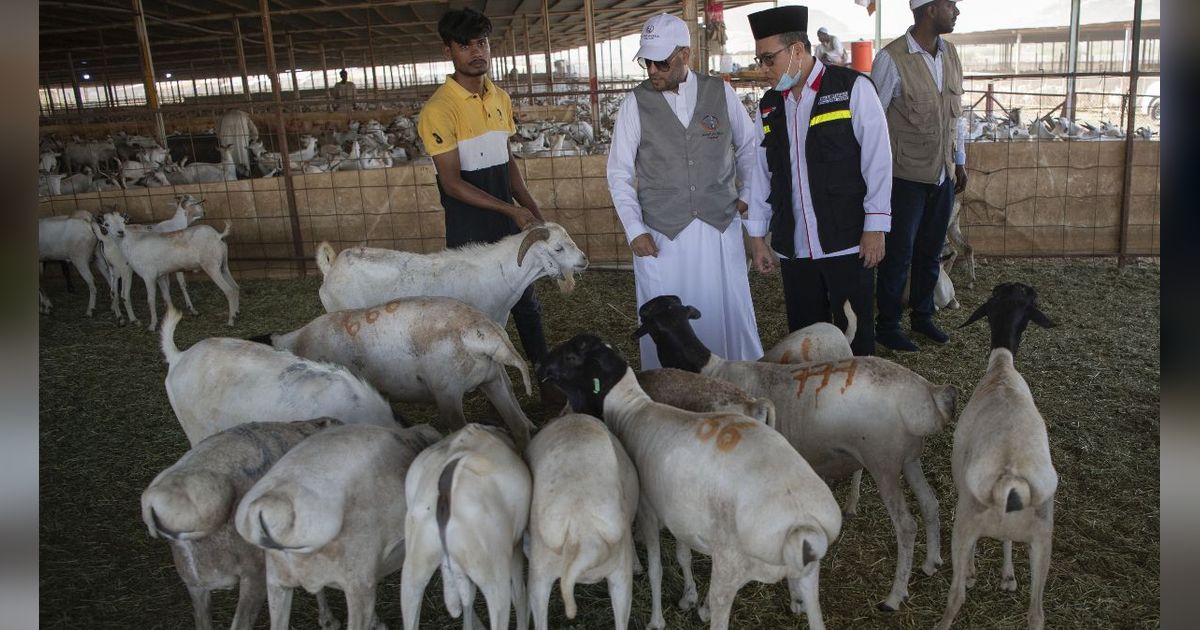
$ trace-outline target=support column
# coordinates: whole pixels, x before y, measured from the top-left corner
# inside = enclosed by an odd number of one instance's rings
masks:
[[[1076,88],[1076,81],[1080,19],[1080,10],[1081,0],[1071,0],[1071,8],[1069,32],[1069,42],[1068,46],[1066,99],[1064,104],[1063,115],[1072,120],[1075,120],[1077,99]]]
[[[327,101],[331,98],[329,87],[327,60],[324,43],[322,40],[319,44],[319,52],[322,71],[322,75],[325,97]]]
[[[300,92],[298,82],[298,77],[296,71],[296,65],[294,53],[292,37],[289,32],[286,36],[286,40],[288,51],[288,59],[290,67],[290,74],[292,82],[295,100],[299,100],[300,96]]]
[[[268,73],[271,81],[275,114],[276,129],[278,135],[284,181],[289,213],[295,261],[301,277],[306,276],[306,260],[303,254],[300,224],[297,209],[295,190],[290,164],[285,121],[283,115],[280,86],[277,70],[270,17],[269,0],[259,0],[260,9],[263,25],[263,33]]]
[[[525,54],[525,62],[527,78],[527,90],[531,97],[533,93],[533,80],[531,54],[531,50],[528,13],[523,15]]]
[[[548,6],[548,0],[542,0],[541,6],[542,14],[542,21],[545,43],[545,60],[547,76],[547,87],[549,92],[553,92],[553,69],[551,55],[552,50],[551,45],[551,41]]]
[[[598,100],[598,74],[596,50],[596,41],[594,7],[594,0],[584,0],[585,23],[587,38],[587,54],[589,69],[589,83],[591,110],[591,124],[598,130],[600,122]]]
[[[235,48],[240,70],[245,100],[247,101],[251,100],[248,77],[248,73],[239,19],[233,16],[232,20]]]
[[[111,108],[115,105],[115,95],[109,73],[109,65],[106,47],[103,34],[103,30],[99,30],[98,32],[101,49],[102,69],[102,80],[104,85],[106,105]]]
[[[367,13],[367,27],[368,53],[370,69],[371,88],[373,92],[378,92],[378,79],[376,75],[376,60],[373,42],[372,15],[372,10],[368,8]]]
[[[701,54],[698,27],[698,12],[696,4],[696,0],[682,0],[683,16],[683,20],[688,27],[692,51],[690,67],[694,71],[699,71]]]
[[[883,0],[875,0],[875,23],[874,46],[873,50],[876,55],[882,49],[882,16],[881,7]]]
[[[1140,77],[1140,49],[1142,25],[1142,12],[1143,0],[1134,0],[1133,30],[1131,35],[1130,74],[1127,115],[1125,127],[1126,131],[1124,159],[1124,185],[1122,193],[1119,267],[1124,267],[1129,257],[1129,224],[1132,199],[1133,154],[1137,108],[1136,103],[1138,82]]]
[[[67,54],[67,59],[75,100],[77,110],[82,110],[83,106],[83,101],[80,84],[79,83],[79,77],[73,64],[73,60],[71,52],[68,49]]]
[[[167,147],[166,137],[155,80],[155,76],[143,9],[141,0],[132,0],[133,17],[135,29],[139,44],[139,51],[144,78],[148,109],[154,114],[158,143],[163,147]]]

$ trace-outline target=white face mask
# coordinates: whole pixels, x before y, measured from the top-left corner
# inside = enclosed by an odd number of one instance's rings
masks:
[[[781,92],[792,89],[799,80],[800,71],[798,70],[794,76],[789,73],[791,68],[792,62],[795,58],[795,54],[790,54],[788,67],[778,81],[774,89],[777,91]]]

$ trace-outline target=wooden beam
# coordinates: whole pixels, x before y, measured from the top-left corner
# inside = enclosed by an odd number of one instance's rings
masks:
[[[139,41],[139,47],[142,63],[148,109],[154,113],[158,138],[160,146],[166,147],[167,143],[157,90],[153,63],[141,0],[132,0],[134,25]]]
[[[594,8],[594,0],[584,0],[584,12],[589,73],[589,84],[591,108],[591,123],[595,128],[599,128],[598,83],[598,73],[596,49],[596,40]]]
[[[245,101],[251,100],[246,59],[239,20],[235,15],[232,19],[236,54],[237,54]]]
[[[530,39],[529,24],[528,14],[523,15],[524,29],[525,56],[527,79],[527,88],[529,93],[533,94],[533,80]]]
[[[274,53],[271,19],[268,6],[269,0],[259,0],[262,17],[264,39],[269,75],[271,81],[275,115],[276,131],[278,135],[280,153],[291,227],[294,254],[301,277],[306,276],[306,261],[303,256],[303,249],[301,237],[301,228],[297,208],[295,189],[290,164],[286,127],[283,116],[281,93]]]
[[[545,42],[545,59],[547,79],[547,86],[549,91],[553,91],[553,68],[551,56],[551,36],[549,19],[548,0],[541,0],[542,23]]]

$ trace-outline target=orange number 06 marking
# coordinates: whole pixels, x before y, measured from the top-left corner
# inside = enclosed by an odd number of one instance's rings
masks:
[[[754,426],[754,422],[735,422],[722,427],[719,418],[709,418],[701,423],[696,432],[697,438],[704,442],[716,436],[716,448],[724,453],[732,450],[742,440],[741,429]]]

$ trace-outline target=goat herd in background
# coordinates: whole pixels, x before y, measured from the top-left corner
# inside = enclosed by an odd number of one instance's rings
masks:
[[[316,593],[322,628],[337,627],[321,589],[331,585],[345,591],[350,630],[382,626],[375,613],[376,584],[399,569],[404,629],[416,629],[427,581],[440,569],[446,608],[473,628],[475,589],[483,591],[492,630],[507,627],[514,605],[518,627],[546,628],[551,586],[559,579],[567,617],[576,616],[573,585],[607,580],[616,629],[626,628],[632,608],[635,537],[646,546],[652,605],[648,628],[663,628],[659,530],[670,530],[686,584],[679,605],[717,628],[727,628],[734,597],[745,582],[787,580],[792,611],[823,629],[819,598],[820,562],[857,506],[862,469],[873,478],[894,525],[898,549],[894,580],[879,609],[897,611],[906,597],[918,527],[903,498],[902,477],[917,497],[928,544],[921,570],[931,576],[942,562],[937,498],[921,470],[924,441],[953,422],[957,391],[883,358],[851,356],[855,314],[847,331],[822,323],[791,333],[756,363],[715,357],[693,333],[689,320],[703,315],[674,296],[661,296],[641,306],[636,336],[651,334],[665,368],[635,374],[612,346],[586,333],[557,346],[532,375],[504,331],[509,311],[530,283],[552,276],[566,293],[589,260],[559,224],[541,223],[499,242],[425,255],[358,246],[336,254],[327,243],[317,249],[324,314],[297,330],[253,339],[208,338],[180,351],[172,338],[181,316],[170,300],[170,274],[202,268],[226,295],[231,325],[240,305],[221,232],[192,222],[203,215],[203,202],[184,195],[173,218],[157,225],[130,225],[118,211],[42,219],[39,242],[43,259],[70,260],[89,286],[88,316],[95,307],[93,260],[109,284],[114,315],[138,321],[128,300],[132,271],[146,282],[153,331],[157,287],[168,307],[160,333],[169,402],[192,448],[152,482],[142,495],[142,515],[150,535],[166,539],[193,601],[197,629],[210,627],[210,591],[239,588],[234,628],[251,628],[266,598],[273,628],[287,629],[293,588]],[[951,466],[958,497],[951,542],[953,580],[941,628],[949,628],[974,577],[974,542],[982,535],[1004,540],[1003,589],[1014,590],[1011,541],[1031,545],[1030,628],[1043,627],[1042,594],[1049,565],[1056,475],[1050,456],[1046,428],[1013,358],[1028,322],[1051,327],[1031,286],[1005,282],[966,321],[989,320],[992,344],[986,372],[957,421]],[[514,397],[506,366],[517,370],[528,395],[533,377],[566,393],[570,408],[538,431]],[[466,423],[462,397],[478,389],[491,402],[503,427]],[[435,403],[440,426],[404,426],[390,402]],[[690,566],[693,549],[713,559],[708,593],[700,600]],[[853,486],[841,509],[826,482],[850,478]]]

